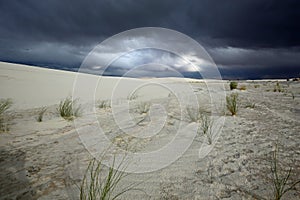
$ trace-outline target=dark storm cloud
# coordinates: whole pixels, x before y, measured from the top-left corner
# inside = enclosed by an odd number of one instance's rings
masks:
[[[300,25],[299,21],[300,17],[300,1],[294,0],[279,1],[267,0],[241,0],[223,1],[221,2],[217,0],[202,0],[201,3],[195,4],[189,8],[189,16],[202,35],[213,40],[211,45],[220,43],[226,46],[232,46],[250,48],[248,47],[255,48],[265,47],[278,48],[300,46],[300,39],[299,35],[300,31]]]
[[[183,1],[179,0],[141,0],[137,1],[129,0],[54,0],[48,1],[28,0],[0,1],[0,60],[4,61],[17,62],[61,68],[77,68],[87,54],[97,44],[107,38],[122,31],[134,28],[152,26],[170,28],[184,33],[195,39],[206,47],[213,58],[222,70],[231,71],[238,70],[263,76],[269,68],[279,73],[288,71],[290,75],[298,75],[300,66],[299,56],[300,48],[300,1],[296,0],[277,1],[265,0],[234,0],[230,1],[202,0]]]

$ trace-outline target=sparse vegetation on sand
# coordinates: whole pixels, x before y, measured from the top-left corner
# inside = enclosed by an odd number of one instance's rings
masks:
[[[231,95],[227,96],[226,97],[227,108],[233,117],[234,116],[237,114],[238,108],[238,93],[232,93]]]
[[[12,105],[12,100],[10,99],[1,99],[0,102],[0,132],[7,132],[9,130],[8,127],[7,123],[4,116],[5,111],[7,111]]]
[[[150,108],[150,103],[148,102],[141,102],[140,104],[139,102],[137,109],[138,113],[143,114],[145,114],[149,112]]]
[[[36,119],[38,123],[39,122],[42,122],[43,121],[43,117],[46,111],[47,111],[47,107],[43,107],[38,111],[38,115]]]
[[[61,101],[59,105],[58,109],[60,116],[67,120],[72,120],[76,117],[80,116],[80,107],[81,106],[77,105],[76,106],[77,100],[73,100],[69,97],[67,97],[67,98]]]
[[[12,100],[10,99],[1,99],[0,102],[0,115],[1,115],[12,106]]]
[[[110,102],[111,103],[109,100],[100,100],[98,103],[98,108],[102,109],[103,108],[110,108],[111,106]]]
[[[230,90],[237,89],[238,83],[234,81],[230,82]]]
[[[283,92],[283,90],[279,82],[278,81],[274,87],[273,91],[276,92]]]
[[[200,122],[201,120],[201,111],[199,108],[198,110],[192,107],[188,107],[186,108],[187,112],[187,113],[191,122]]]
[[[126,187],[121,190],[120,191],[118,187],[120,182],[126,175],[124,171],[125,165],[123,160],[120,164],[116,165],[116,161],[114,157],[110,167],[109,166],[107,170],[104,166],[102,162],[103,157],[99,160],[95,159],[95,158],[90,161],[80,186],[80,200],[112,200],[117,198],[126,192],[133,189],[134,185],[130,185]]]
[[[207,137],[208,144],[212,144],[212,138],[213,134],[212,130],[213,126],[213,120],[208,116],[204,114],[202,115],[201,116],[201,125],[200,129],[201,133]]]
[[[285,170],[280,164],[280,159],[278,156],[278,146],[276,143],[275,149],[272,153],[271,162],[271,180],[273,188],[273,192],[274,200],[280,200],[283,196],[285,194],[290,191],[294,189],[297,184],[300,184],[300,180],[299,177],[296,177],[296,180],[290,180],[292,179],[291,175],[292,175],[293,168],[289,166],[289,169]]]
[[[138,95],[134,93],[129,95],[128,94],[127,100],[131,100],[129,101],[133,100],[136,100],[138,97]]]
[[[245,108],[249,108],[254,109],[256,105],[254,102],[251,102],[249,100],[245,106]]]
[[[196,107],[191,106],[186,108],[188,116],[190,120],[190,122],[201,122],[202,118],[203,115],[207,114],[211,114],[212,113],[204,108],[199,108],[201,107],[196,108]]]

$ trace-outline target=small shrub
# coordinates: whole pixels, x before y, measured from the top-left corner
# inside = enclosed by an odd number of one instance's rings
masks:
[[[259,88],[261,86],[257,84],[253,86],[255,87],[253,88]]]
[[[60,114],[60,116],[67,120],[72,120],[80,115],[80,106],[76,106],[76,101],[78,100],[73,100],[69,97],[67,97],[67,98],[61,101],[59,105],[58,110]]]
[[[47,109],[47,107],[43,107],[38,111],[38,115],[36,119],[37,121],[38,122],[42,122],[43,121],[43,117]]]
[[[237,89],[238,83],[236,82],[230,82],[230,90]]]
[[[227,108],[230,112],[232,116],[236,115],[238,110],[238,95],[237,93],[233,93],[229,96],[226,96]]]
[[[300,183],[300,179],[292,181],[290,180],[293,168],[291,167],[287,170],[283,169],[283,168],[280,164],[278,156],[278,150],[277,143],[274,152],[273,150],[271,161],[271,178],[272,182],[274,199],[276,200],[280,200],[283,196],[285,194],[289,191],[294,189],[295,186]]]
[[[94,158],[90,161],[81,183],[80,190],[80,200],[94,200],[98,199],[103,200],[108,200],[115,199],[119,197],[126,192],[133,189],[133,185],[132,184],[127,187],[123,188],[121,191],[118,188],[120,182],[126,175],[124,171],[124,164],[123,160],[117,167],[115,162],[115,158],[114,158],[111,166],[110,166],[107,171],[102,163],[102,159],[98,160]],[[121,192],[116,193],[116,190]]]
[[[10,99],[1,99],[0,102],[0,132],[7,132],[9,130],[7,122],[4,115],[5,111],[7,111],[12,105],[12,100]]]

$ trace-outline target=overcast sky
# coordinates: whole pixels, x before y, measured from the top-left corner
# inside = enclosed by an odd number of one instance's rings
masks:
[[[299,76],[300,70],[300,0],[294,0],[274,1],[270,0],[232,0],[228,1],[216,0],[193,0],[189,1],[175,0],[62,0],[42,1],[38,0],[2,0],[0,4],[0,60],[4,61],[28,64],[60,69],[64,69],[76,71],[86,56],[97,44],[114,35],[129,29],[144,27],[161,27],[175,30],[187,35],[200,43],[208,52],[218,67],[224,78],[267,78],[292,77]],[[171,53],[153,50],[133,52],[123,58],[135,60],[137,57],[147,61],[174,60],[179,62],[178,58]],[[120,59],[115,70],[108,71],[106,75],[122,75],[120,71],[136,64],[144,64],[139,62],[129,62],[123,65]],[[141,76],[161,76],[159,65],[153,66],[148,75],[142,72]],[[194,76],[187,66],[180,71],[185,75]]]

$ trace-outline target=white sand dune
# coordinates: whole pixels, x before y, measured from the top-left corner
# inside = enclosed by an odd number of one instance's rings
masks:
[[[300,82],[280,82],[283,92],[273,92],[276,81],[239,81],[239,85],[247,86],[245,91],[235,90],[230,92],[228,81],[183,79],[175,78],[143,79],[104,77],[0,62],[0,98],[12,98],[13,106],[5,114],[10,130],[0,134],[0,199],[79,199],[79,191],[77,187],[80,183],[92,153],[105,145],[106,139],[123,150],[130,148],[132,154],[153,154],[177,139],[177,143],[165,154],[155,157],[141,158],[143,164],[136,160],[133,165],[139,172],[148,167],[155,167],[170,160],[188,143],[191,136],[196,135],[187,149],[171,164],[161,169],[145,173],[131,173],[123,179],[117,189],[133,184],[137,184],[135,189],[121,196],[120,199],[268,199],[272,194],[272,185],[270,178],[269,159],[275,143],[280,143],[282,164],[293,167],[292,179],[300,178],[300,122]],[[57,111],[57,104],[66,97],[75,94],[84,109],[89,102],[95,100],[113,100],[115,107],[95,108],[92,115],[88,112],[83,112],[74,122],[63,120]],[[198,110],[196,105],[190,105],[194,94],[197,98],[197,103],[206,115],[213,111],[211,119],[215,121],[213,126],[218,134],[213,136],[212,144],[208,145],[208,137],[200,131],[195,133],[195,127],[201,127],[201,122],[192,122],[186,107],[192,108],[193,113]],[[229,94],[234,92],[239,94],[239,108],[237,116],[233,117],[224,112],[224,94]],[[285,195],[285,199],[300,199],[299,185]],[[37,122],[36,119],[39,108],[44,106],[48,107],[42,122]],[[211,104],[211,98],[218,98],[220,105]],[[172,95],[172,90],[180,90],[180,95],[176,96]],[[222,130],[216,125],[225,118]],[[210,150],[207,155],[202,154],[205,150]],[[191,87],[193,95],[188,91]],[[103,134],[100,135],[99,125]],[[206,89],[211,85],[211,91]],[[190,87],[185,87],[187,82]],[[156,133],[151,135],[151,130]],[[198,153],[202,147],[202,153]],[[150,108],[146,109],[148,103]]]
[[[146,80],[130,78],[106,77],[101,77],[94,75],[50,69],[38,67],[0,62],[0,82],[1,80],[0,89],[2,98],[11,98],[16,102],[13,104],[19,108],[29,108],[53,105],[68,96],[72,96],[74,87],[95,87],[96,91],[92,93],[95,100],[100,99],[125,98],[132,93],[137,86],[146,83]],[[147,88],[147,98],[163,96],[167,95],[166,91],[154,84],[150,84]],[[79,78],[82,83],[85,80],[91,81],[91,83],[96,83],[96,85],[75,85]],[[88,97],[83,94],[79,94],[77,97],[83,101],[88,100],[94,100],[92,99],[85,99]],[[118,92],[114,92],[115,89]]]

